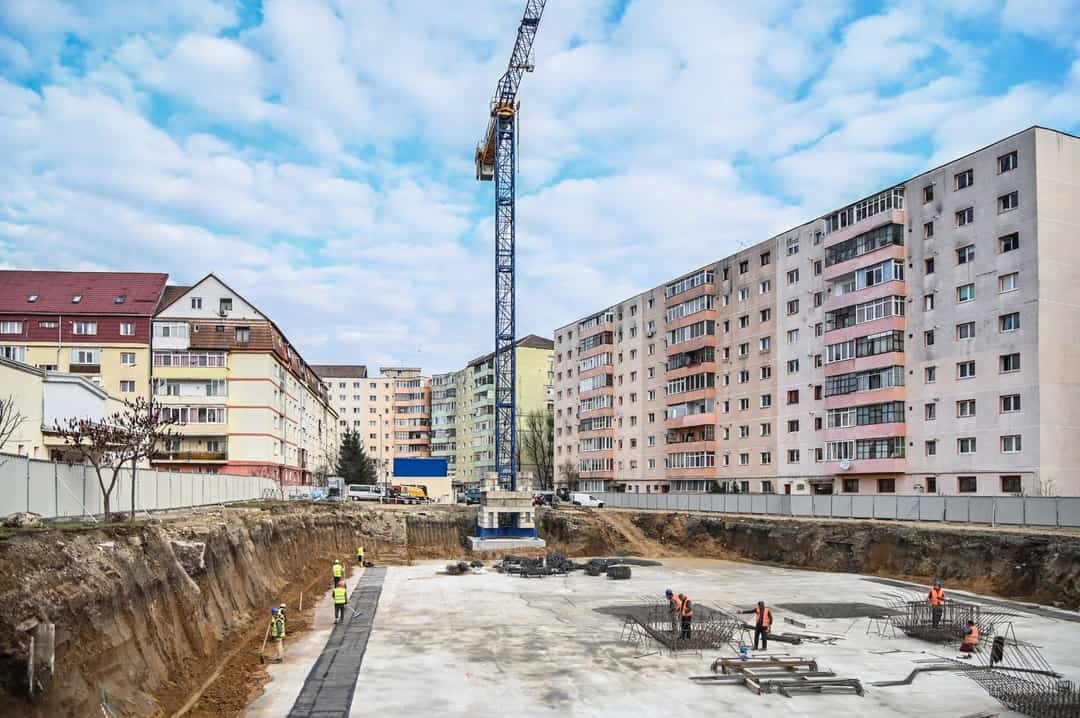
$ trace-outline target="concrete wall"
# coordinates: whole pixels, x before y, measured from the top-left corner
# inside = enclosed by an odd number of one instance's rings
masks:
[[[0,361],[0,400],[6,405],[10,403],[11,409],[5,408],[5,413],[13,411],[24,419],[5,443],[0,443],[0,452],[42,458],[46,455],[41,428],[43,423],[43,372],[8,361]]]

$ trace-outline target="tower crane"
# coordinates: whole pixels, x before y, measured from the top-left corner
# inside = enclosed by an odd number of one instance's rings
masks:
[[[532,72],[531,50],[544,8],[546,0],[528,0],[507,69],[500,78],[490,105],[488,122],[484,136],[475,153],[476,177],[479,181],[494,181],[495,197],[495,469],[499,486],[512,491],[516,489],[517,458],[515,328],[515,213],[516,131],[518,109],[517,92],[524,72]]]

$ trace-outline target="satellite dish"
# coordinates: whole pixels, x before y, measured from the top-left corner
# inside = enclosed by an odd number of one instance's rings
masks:
[[[848,471],[851,467],[851,463],[847,460],[842,460],[839,464],[839,468],[843,471]]]

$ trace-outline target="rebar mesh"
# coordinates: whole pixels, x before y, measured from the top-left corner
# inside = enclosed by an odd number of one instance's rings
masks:
[[[620,640],[636,644],[642,649],[655,644],[670,652],[714,650],[730,645],[736,632],[744,624],[738,618],[701,604],[695,604],[689,639],[682,636],[681,622],[674,619],[666,601],[649,601],[638,604],[602,608],[597,611],[623,618]]]
[[[995,634],[998,625],[1014,617],[1015,613],[1006,610],[948,599],[943,605],[934,607],[924,598],[910,592],[894,595],[889,606],[893,613],[891,620],[894,625],[909,636],[933,642],[944,643],[961,642],[969,621],[973,621],[982,636],[987,638]],[[935,618],[935,608],[939,612]]]

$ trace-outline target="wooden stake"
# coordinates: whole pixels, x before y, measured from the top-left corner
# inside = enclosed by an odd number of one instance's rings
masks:
[[[303,599],[303,591],[300,592],[299,603],[299,607],[298,611],[302,613]]]
[[[264,651],[268,638],[271,626],[269,622],[264,636],[264,640],[260,649],[260,664],[264,663]]]

